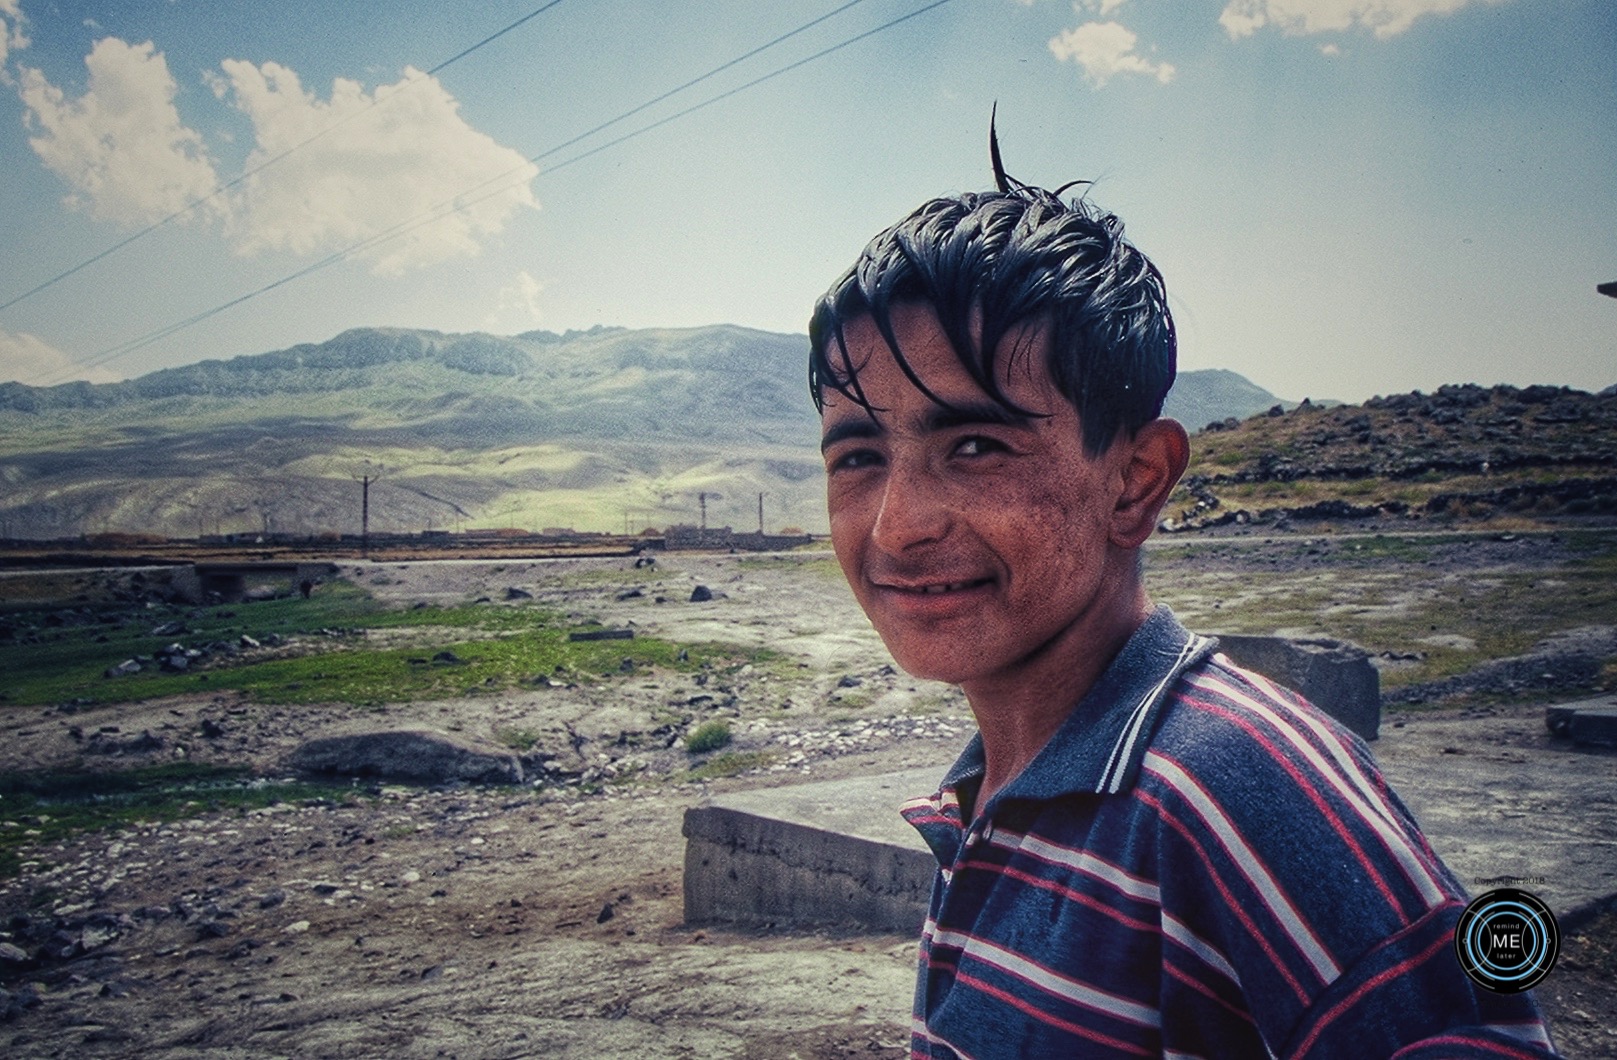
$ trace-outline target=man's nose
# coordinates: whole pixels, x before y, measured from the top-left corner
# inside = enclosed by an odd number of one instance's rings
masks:
[[[872,532],[873,543],[886,552],[894,554],[941,539],[948,533],[952,520],[950,505],[933,476],[924,469],[910,464],[894,462],[884,481],[880,507]]]

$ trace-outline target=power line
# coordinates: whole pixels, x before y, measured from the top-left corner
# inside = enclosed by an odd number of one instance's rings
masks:
[[[563,1],[551,1],[433,67],[420,78],[413,78],[398,92],[383,96],[373,94],[371,101],[366,107],[352,112],[270,158],[246,170],[232,180],[218,185],[208,193],[63,272],[0,304],[0,312],[47,289],[187,214],[347,123],[365,114],[380,103],[397,98],[447,67],[515,29]]]
[[[427,211],[355,243],[254,290],[186,318],[101,351],[85,361],[76,363],[70,371],[99,367],[275,289],[492,198],[520,187],[522,182],[498,188],[472,198],[466,197],[514,174],[534,162],[692,86],[863,1],[852,1],[692,80],[559,145],[526,159],[523,165],[510,169],[434,206]],[[545,176],[797,69],[953,1],[935,0],[924,6],[809,55],[557,163],[538,175]]]

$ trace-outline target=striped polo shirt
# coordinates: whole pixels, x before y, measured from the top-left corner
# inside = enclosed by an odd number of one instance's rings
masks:
[[[1215,654],[1216,642],[1191,634],[1163,607],[1149,617],[1033,762],[975,813],[964,815],[985,771],[980,737],[974,738],[934,795],[910,801],[901,811],[931,847],[940,864],[923,933],[912,1029],[912,1056],[964,1058],[1130,1056],[1209,1057],[1533,1057],[1553,1055],[1545,1026],[1528,994],[1496,995],[1471,984],[1453,953],[1453,937],[1465,894],[1382,779],[1365,743],[1295,695]]]

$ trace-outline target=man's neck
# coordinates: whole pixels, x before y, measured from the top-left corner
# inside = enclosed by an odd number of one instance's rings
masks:
[[[974,800],[975,812],[1031,763],[1152,611],[1151,603],[1136,578],[1130,591],[1117,593],[1113,603],[1094,613],[1086,614],[1014,670],[962,685],[982,736],[986,764],[985,775]]]

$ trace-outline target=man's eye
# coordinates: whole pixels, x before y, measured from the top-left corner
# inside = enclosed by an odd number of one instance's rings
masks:
[[[971,436],[960,440],[955,449],[955,455],[971,457],[1006,451],[1006,446],[994,439],[983,436]]]
[[[830,464],[830,470],[850,470],[877,465],[880,461],[880,455],[873,450],[856,450],[835,458]]]

